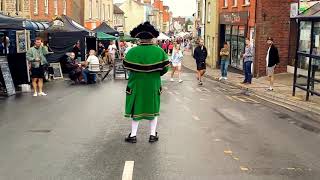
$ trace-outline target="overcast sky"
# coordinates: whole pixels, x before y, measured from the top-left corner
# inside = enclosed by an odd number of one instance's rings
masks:
[[[165,5],[167,5],[169,6],[171,11],[173,12],[173,16],[192,16],[193,12],[194,14],[196,10],[196,0],[163,0]],[[114,0],[114,3],[116,3],[124,1],[125,0]]]

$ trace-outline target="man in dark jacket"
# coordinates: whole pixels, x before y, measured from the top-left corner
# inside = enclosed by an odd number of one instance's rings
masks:
[[[199,85],[202,85],[202,77],[205,73],[206,69],[206,65],[207,51],[206,46],[205,48],[203,40],[200,40],[199,43],[198,47],[196,47],[194,51],[194,55],[193,56],[196,61],[197,67],[197,78],[199,81]]]
[[[270,82],[270,87],[266,90],[271,91],[273,91],[274,77],[274,72],[276,65],[280,63],[278,49],[276,48],[274,44],[273,39],[272,37],[268,37],[267,42],[267,43],[269,46],[266,57],[266,72]]]

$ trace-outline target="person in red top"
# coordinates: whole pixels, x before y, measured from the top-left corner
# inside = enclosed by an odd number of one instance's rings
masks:
[[[165,41],[162,45],[162,49],[167,53],[168,53],[167,48],[167,43]]]
[[[168,47],[168,51],[169,55],[171,55],[173,51],[174,46],[172,42],[171,41]]]

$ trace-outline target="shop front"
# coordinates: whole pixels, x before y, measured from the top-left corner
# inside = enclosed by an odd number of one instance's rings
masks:
[[[294,90],[293,95],[295,95],[296,88],[298,88],[307,91],[306,100],[309,100],[309,95],[320,95],[320,86],[319,88],[320,80],[320,3],[318,3],[308,9],[299,15],[294,18],[298,20],[298,36],[296,58],[295,64],[294,79]]]
[[[230,65],[235,68],[242,70],[243,70],[243,62],[241,56],[243,54],[245,47],[245,43],[246,35],[248,31],[248,12],[246,11],[244,12],[230,12],[220,13],[220,35],[221,39],[220,46],[221,48],[224,42],[228,42],[231,51],[230,58]]]

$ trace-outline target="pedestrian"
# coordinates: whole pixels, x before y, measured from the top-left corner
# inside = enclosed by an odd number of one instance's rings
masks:
[[[140,45],[131,49],[127,54],[123,62],[126,69],[130,70],[128,84],[126,90],[126,100],[125,117],[132,118],[131,122],[132,126],[131,133],[124,140],[129,143],[136,143],[138,138],[136,138],[139,122],[142,120],[149,120],[150,124],[150,133],[149,142],[153,143],[159,140],[158,134],[156,130],[160,108],[160,96],[162,92],[161,83],[161,76],[167,73],[169,64],[168,56],[163,50],[152,42],[152,39],[159,37],[159,32],[148,22],[139,25],[130,32],[131,36],[140,39],[141,41]]]
[[[168,52],[167,49],[167,43],[165,41],[162,45],[162,49],[167,53]]]
[[[266,71],[270,84],[269,88],[266,90],[270,91],[273,91],[274,79],[274,71],[277,65],[280,61],[278,50],[274,44],[273,38],[272,37],[268,37],[267,39],[267,43],[269,46],[267,53],[266,60],[266,64],[267,66]]]
[[[69,73],[69,78],[76,84],[80,83],[82,71],[81,64],[77,61],[79,60],[75,59],[75,54],[72,52],[71,52],[68,59],[67,63],[66,67],[67,66]]]
[[[225,42],[223,47],[220,52],[221,60],[221,78],[220,76],[219,80],[227,80],[227,74],[229,62],[230,55],[230,51],[229,46],[227,42]]]
[[[28,50],[26,54],[26,58],[30,64],[31,66],[31,72],[32,84],[34,91],[33,97],[40,96],[46,96],[47,94],[43,92],[43,88],[44,70],[44,66],[48,64],[46,59],[45,57],[48,53],[48,52],[47,48],[44,48],[42,43],[42,39],[38,37],[35,40],[34,46]]]
[[[116,51],[117,53],[117,48],[114,42],[112,41],[111,40],[109,47],[108,45],[108,50],[110,57],[111,64],[112,63],[114,63],[115,57]]]
[[[251,66],[253,62],[254,49],[250,41],[251,40],[247,38],[246,41],[246,45],[244,54],[242,55],[244,64],[244,70],[245,78],[242,84],[251,84],[252,82],[252,73]]]
[[[202,39],[199,41],[199,45],[195,48],[193,56],[196,61],[197,69],[197,78],[199,82],[198,84],[201,85],[203,85],[202,78],[206,71],[206,66],[207,50],[205,46],[204,47],[204,42]]]
[[[171,58],[172,68],[173,66],[172,70],[171,77],[170,81],[173,82],[174,80],[173,78],[176,71],[178,72],[179,83],[183,82],[183,80],[181,78],[181,68],[183,56],[183,54],[179,44],[175,44],[175,48],[173,50],[172,56]]]
[[[172,41],[170,41],[168,48],[168,54],[171,55],[172,55],[173,50],[174,46]]]
[[[74,46],[72,50],[72,51],[75,55],[75,59],[81,58],[81,51],[80,40],[78,40]]]
[[[98,47],[98,56],[101,58],[103,52],[105,48],[105,47],[102,42],[99,42]]]
[[[88,84],[89,82],[90,71],[91,72],[96,72],[100,70],[99,67],[100,63],[98,57],[97,58],[95,50],[91,49],[89,52],[89,55],[86,61],[85,61],[83,65],[84,65],[85,69],[83,69],[82,74],[84,80],[83,82]],[[96,74],[94,74],[93,79],[93,83],[97,82],[96,81]]]

